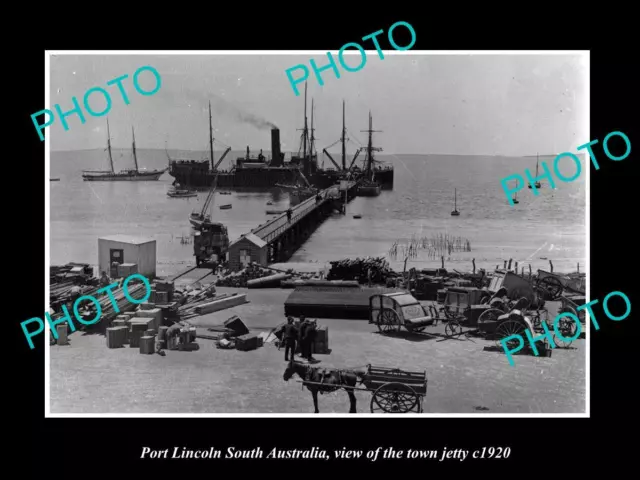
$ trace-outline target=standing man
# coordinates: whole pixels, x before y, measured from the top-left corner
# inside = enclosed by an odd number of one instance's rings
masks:
[[[292,210],[293,209],[289,208],[286,213],[287,215],[288,222],[291,222],[292,214]]]
[[[295,325],[293,317],[289,316],[287,319],[287,323],[283,329],[283,336],[282,340],[285,346],[285,361],[289,361],[289,352],[293,362],[296,349],[296,341],[298,333]]]
[[[307,361],[311,361],[315,360],[312,354],[312,348],[315,340],[316,332],[316,320],[308,321],[308,325],[305,331],[306,357]]]
[[[298,332],[298,342],[300,349],[300,355],[302,358],[306,358],[306,353],[305,332],[308,327],[309,323],[304,315],[300,315],[300,324]]]

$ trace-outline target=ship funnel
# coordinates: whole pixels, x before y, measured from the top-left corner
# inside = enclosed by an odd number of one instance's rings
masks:
[[[281,153],[280,137],[279,133],[279,129],[273,128],[271,131],[271,149],[272,157],[271,166],[283,166],[283,156]]]

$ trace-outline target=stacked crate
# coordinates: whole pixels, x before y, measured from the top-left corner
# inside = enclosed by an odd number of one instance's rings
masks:
[[[314,341],[313,348],[312,352],[318,354],[326,354],[330,353],[328,339],[328,328],[325,324],[317,327],[316,333]]]
[[[140,340],[144,335],[145,331],[151,328],[150,324],[154,319],[137,318],[139,319],[132,320],[130,324],[131,328],[129,336],[129,344],[131,348],[138,348],[140,345]]]
[[[127,336],[127,328],[123,326],[117,326],[117,327],[106,328],[106,340],[108,348],[120,348],[124,346]]]
[[[162,324],[162,319],[163,317],[161,308],[154,308],[147,310],[138,310],[136,313],[137,320],[144,319],[150,319],[153,323],[148,327],[157,331]]]
[[[158,304],[165,304],[169,303],[173,301],[174,283],[172,282],[160,280],[156,280],[154,283],[153,290],[156,292],[152,301]]]

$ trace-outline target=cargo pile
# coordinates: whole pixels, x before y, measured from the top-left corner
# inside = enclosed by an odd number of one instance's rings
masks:
[[[50,305],[55,310],[59,310],[60,305],[70,302],[70,292],[73,286],[80,286],[82,295],[88,294],[92,295],[97,291],[98,279],[93,278],[93,268],[86,264],[70,263],[63,266],[50,266]]]
[[[273,272],[267,269],[262,268],[256,265],[250,264],[242,270],[229,274],[217,279],[216,286],[243,288],[247,288],[248,281],[273,275]]]
[[[388,263],[384,257],[368,257],[366,258],[346,259],[330,262],[331,268],[327,276],[327,280],[354,280],[358,279],[360,284],[368,282],[367,272],[371,268],[371,282],[379,284],[385,284],[388,278],[393,278],[397,276],[391,269]]]

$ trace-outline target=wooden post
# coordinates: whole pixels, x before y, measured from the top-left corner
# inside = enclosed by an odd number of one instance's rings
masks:
[[[531,264],[529,264],[529,280],[531,280],[532,276],[532,271]]]
[[[472,258],[473,270],[473,274],[475,274],[476,268],[475,261],[475,257],[473,260]]]
[[[442,269],[444,269],[444,256],[441,256],[441,259]]]
[[[513,259],[511,257],[508,262],[508,269],[511,270],[512,262]]]
[[[515,265],[515,273],[517,273],[518,269],[518,263],[516,260]]]
[[[504,264],[503,268],[506,269],[507,267],[507,260],[504,260]]]
[[[522,266],[521,271],[521,276],[524,277],[524,266]]]
[[[577,273],[580,273],[579,267],[579,263],[578,261],[577,268]]]
[[[553,264],[551,260],[549,260],[550,268],[552,274],[553,272]]]

